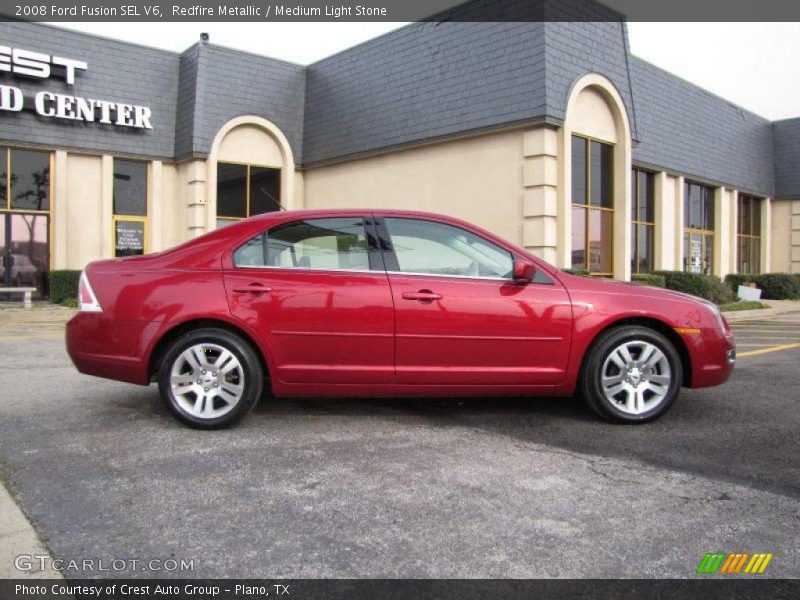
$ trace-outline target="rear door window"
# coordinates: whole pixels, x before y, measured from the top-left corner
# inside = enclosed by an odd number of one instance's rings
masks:
[[[360,217],[339,217],[331,218],[301,220],[282,224],[254,237],[238,248],[234,254],[234,264],[238,267],[272,267],[323,270],[346,270],[363,271],[370,270],[369,247],[365,221]]]

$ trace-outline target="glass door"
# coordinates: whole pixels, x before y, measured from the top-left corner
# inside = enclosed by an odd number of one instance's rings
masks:
[[[0,287],[36,287],[34,298],[49,298],[49,261],[50,257],[49,240],[49,216],[44,214],[6,213],[0,215]]]

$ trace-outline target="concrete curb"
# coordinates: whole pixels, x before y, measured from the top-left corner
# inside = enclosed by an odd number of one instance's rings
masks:
[[[63,579],[61,572],[52,569],[52,558],[49,552],[40,541],[32,526],[15,502],[8,490],[0,483],[0,579]],[[19,555],[32,558],[24,561],[32,563],[30,570],[20,570],[16,568],[15,561]],[[43,559],[48,567],[42,570],[40,563]]]
[[[800,302],[794,301],[764,300],[762,302],[769,305],[771,308],[742,311],[722,312],[723,316],[730,322],[755,319],[800,312]]]

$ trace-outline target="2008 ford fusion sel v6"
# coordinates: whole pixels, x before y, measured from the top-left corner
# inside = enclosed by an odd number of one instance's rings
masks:
[[[144,385],[156,380],[164,402],[175,417],[196,428],[218,428],[236,423],[251,410],[265,389],[278,396],[463,396],[470,395],[567,396],[579,393],[597,414],[609,420],[631,423],[650,421],[667,411],[682,387],[708,387],[726,382],[735,362],[735,344],[730,327],[713,303],[665,290],[568,274],[479,228],[453,218],[409,211],[340,210],[277,212],[246,219],[161,253],[90,263],[79,279],[79,311],[67,326],[68,355],[82,373]]]

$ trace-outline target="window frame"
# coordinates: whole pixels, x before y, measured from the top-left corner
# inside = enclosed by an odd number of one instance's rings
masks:
[[[691,250],[692,236],[697,234],[701,239],[701,256],[705,257],[707,249],[710,247],[710,254],[711,258],[708,270],[708,274],[701,270],[701,274],[714,275],[715,249],[714,250],[715,239],[715,231],[717,220],[717,216],[715,207],[714,188],[701,183],[687,179],[684,181],[683,198],[683,221],[681,224],[683,232],[682,238],[689,237],[689,250]],[[686,220],[690,218],[686,209],[691,209],[689,196],[690,186],[696,186],[706,190],[710,191],[710,197],[712,220],[712,229],[695,228],[686,226]],[[690,264],[690,256],[686,254],[683,258],[683,271],[691,273]]]
[[[615,209],[614,202],[616,183],[614,175],[614,154],[616,150],[615,145],[587,135],[571,133],[571,143],[577,138],[583,140],[586,146],[584,171],[586,176],[585,195],[584,203],[575,203],[570,196],[570,211],[581,208],[585,213],[584,244],[584,258],[583,265],[579,266],[572,264],[570,255],[570,269],[586,269],[591,276],[604,277],[613,277],[614,255],[614,224],[613,217]],[[590,250],[591,210],[606,211],[612,215],[611,239],[609,245],[611,272],[593,272],[590,268]],[[611,206],[595,205],[591,203],[592,193],[592,150],[592,141],[609,147],[611,151],[610,169],[608,174],[610,182]],[[570,226],[570,240],[573,232],[573,222]],[[571,150],[570,161],[571,166],[573,158]]]
[[[358,214],[346,215],[337,214],[335,215],[306,218],[300,218],[283,221],[246,238],[240,241],[230,253],[230,260],[234,269],[262,269],[310,273],[321,273],[325,272],[338,273],[360,273],[385,274],[386,270],[375,229],[375,220],[370,216]],[[316,268],[312,267],[302,267],[279,265],[240,265],[236,263],[235,256],[238,251],[256,237],[262,236],[263,252],[266,252],[269,236],[269,231],[281,227],[295,223],[334,219],[339,218],[362,219],[364,226],[365,235],[367,242],[367,250],[369,269]]]
[[[47,217],[48,221],[47,229],[48,233],[48,254],[49,262],[48,267],[51,271],[55,262],[55,209],[54,205],[55,197],[54,173],[55,165],[55,151],[46,149],[34,147],[0,145],[0,149],[5,150],[5,164],[6,180],[5,184],[6,200],[5,204],[0,206],[0,218],[4,218],[5,214],[34,215],[42,215]],[[48,209],[44,210],[17,209],[11,208],[11,155],[16,150],[41,152],[48,155],[49,169]]]
[[[752,275],[757,275],[761,273],[761,230],[763,226],[761,216],[761,211],[763,198],[747,194],[739,193],[737,199],[736,250],[737,248],[737,273]],[[745,202],[750,204],[751,217],[750,222],[751,227],[749,233],[742,233],[740,228],[741,222],[742,209]],[[750,264],[751,264],[751,270],[745,274],[742,270],[743,262],[742,264],[741,242],[744,239],[747,243]],[[760,212],[758,220],[759,228],[759,232],[755,232],[753,216],[756,210]],[[753,264],[753,253],[754,244],[757,248],[758,264]]]
[[[464,231],[481,239],[485,242],[501,249],[509,254],[511,258],[513,272],[513,262],[519,259],[518,255],[506,246],[488,239],[484,236],[456,224],[416,216],[398,215],[386,215],[377,219],[377,229],[387,274],[420,277],[428,277],[448,279],[450,278],[489,281],[514,282],[513,277],[506,277],[471,275],[466,275],[431,273],[404,271],[400,270],[399,264],[385,220],[387,218],[408,220],[443,225]],[[540,281],[535,280],[531,283],[552,283],[548,276],[545,281],[540,275]],[[536,274],[542,273],[541,269],[536,269]]]
[[[278,205],[273,212],[279,212],[285,210],[282,198],[282,173],[283,169],[259,164],[224,160],[219,160],[216,165],[217,173],[220,165],[230,165],[244,167],[246,168],[245,183],[245,217],[237,217],[223,216],[219,215],[219,203],[215,201],[215,230],[217,221],[225,221],[229,224],[243,220],[251,216],[251,168],[270,169],[277,172],[278,190]],[[218,189],[214,192],[218,193],[219,182],[217,178],[216,185]],[[256,213],[259,214],[268,214],[266,213]]]
[[[149,245],[150,215],[150,202],[151,192],[150,185],[152,164],[148,161],[139,160],[133,159],[112,157],[112,178],[114,171],[114,162],[118,161],[132,162],[144,164],[146,168],[145,173],[145,215],[133,215],[117,214],[114,210],[114,206],[113,189],[114,183],[112,179],[112,211],[111,226],[112,258],[120,258],[128,256],[139,256],[148,254],[150,250]],[[143,224],[143,237],[144,235],[142,254],[138,255],[134,254],[121,256],[117,256],[117,248],[116,239],[118,222],[134,222]]]
[[[632,208],[631,225],[631,274],[648,274],[653,272],[655,268],[655,231],[656,221],[655,198],[655,173],[635,166],[632,169],[632,176],[636,183],[632,187],[632,192],[631,196]],[[650,270],[645,271],[641,270],[639,256],[639,237],[638,229],[640,225],[650,228],[650,243],[649,254]],[[652,221],[648,221],[640,215],[639,179],[643,174],[648,180],[647,191],[652,203]]]

